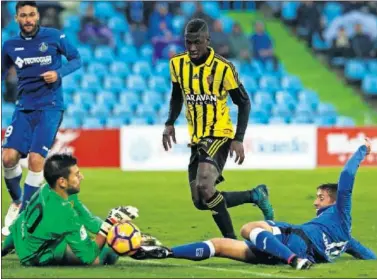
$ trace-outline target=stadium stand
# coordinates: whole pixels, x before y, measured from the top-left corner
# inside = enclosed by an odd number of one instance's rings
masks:
[[[126,8],[118,6],[118,2],[95,2],[94,13],[120,42],[113,46],[104,44],[96,45],[82,43],[79,38],[81,18],[87,9],[88,2],[81,2],[74,13],[66,16],[64,20],[64,30],[68,30],[68,38],[76,41],[84,66],[81,70],[64,78],[64,96],[67,110],[62,124],[62,128],[92,128],[97,129],[118,127],[129,124],[146,125],[163,124],[166,118],[170,95],[170,86],[168,57],[180,49],[179,42],[176,48],[166,47],[169,43],[156,41],[151,37],[151,42],[136,48],[128,33],[131,28],[136,28],[120,10]],[[323,104],[316,93],[303,85],[298,77],[287,72],[280,61],[276,68],[270,61],[263,63],[257,60],[246,62],[231,58],[239,72],[240,78],[251,97],[252,109],[249,122],[265,124],[272,123],[309,123],[324,126],[338,125],[343,126],[353,126],[354,120],[338,114],[335,107],[330,104]],[[363,90],[368,94],[377,94],[377,62],[373,60],[368,61],[350,60],[345,63],[345,75],[353,80],[361,81]],[[213,19],[219,19],[224,27],[224,32],[231,33],[234,21],[222,12],[230,4],[226,2],[204,2],[202,11]],[[188,2],[181,2],[180,7],[182,14],[169,14],[171,34],[182,34],[184,24],[195,11],[195,4]],[[281,17],[290,21],[296,18],[299,2],[285,2],[282,6]],[[326,6],[323,11],[329,21],[342,13],[335,4]],[[13,104],[3,103],[3,127],[10,124]],[[17,30],[12,20],[2,30],[3,40],[16,34]],[[254,2],[247,1],[244,5],[251,9],[255,9]],[[183,112],[176,123],[185,123]],[[236,121],[237,117],[235,106],[232,113],[232,119]],[[313,46],[319,46],[314,39]]]

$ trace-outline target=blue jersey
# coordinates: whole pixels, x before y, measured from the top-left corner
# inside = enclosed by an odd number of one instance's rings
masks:
[[[4,43],[2,51],[2,81],[5,77],[6,73],[10,66],[15,65],[18,78],[18,98],[16,105],[16,110],[63,110],[64,107],[62,89],[62,78],[81,67],[81,61],[79,53],[77,49],[69,43],[65,35],[61,31],[51,28],[39,27],[39,29],[33,37],[24,37],[20,34],[11,38]],[[58,74],[58,80],[51,84],[46,83],[40,75],[48,71],[56,71]],[[67,58],[68,63],[62,66],[62,54]]]
[[[366,155],[367,149],[363,144],[349,160],[346,164],[339,178],[336,203],[334,205],[318,210],[316,217],[310,221],[297,227],[302,229],[311,241],[315,247],[315,248],[326,261],[330,262],[341,255],[344,251],[352,254],[352,250],[356,253],[362,253],[366,251],[360,244],[351,237],[351,198],[356,172],[360,164]],[[375,258],[374,254],[370,251]]]

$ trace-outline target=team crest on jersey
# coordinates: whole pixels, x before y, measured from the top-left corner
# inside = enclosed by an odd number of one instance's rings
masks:
[[[213,75],[209,75],[207,78],[208,85],[211,85],[213,83],[214,79]]]
[[[44,52],[46,52],[48,49],[48,44],[44,42],[42,42],[39,46],[39,51]]]

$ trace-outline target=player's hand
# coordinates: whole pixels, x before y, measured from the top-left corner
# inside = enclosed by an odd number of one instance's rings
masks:
[[[243,143],[235,140],[233,140],[230,147],[230,158],[233,158],[233,153],[234,151],[236,155],[235,162],[236,164],[238,161],[238,165],[241,165],[243,162],[245,158],[244,147],[243,148]]]
[[[107,219],[111,221],[111,223],[115,224],[118,223],[122,223],[133,220],[139,216],[138,214],[138,210],[136,207],[130,206],[120,206],[115,208],[110,211],[108,216]]]
[[[41,75],[46,83],[53,83],[57,81],[58,77],[58,75],[56,71],[48,71],[42,74]]]
[[[366,155],[369,155],[371,152],[371,144],[369,138],[365,138],[365,146],[367,147],[367,151]]]
[[[167,151],[172,148],[172,145],[171,138],[176,145],[175,130],[175,129],[173,125],[166,125],[165,128],[163,132],[162,139],[162,143],[165,150],[166,151]]]

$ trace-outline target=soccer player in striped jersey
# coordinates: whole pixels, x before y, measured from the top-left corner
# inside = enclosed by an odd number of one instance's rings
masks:
[[[185,43],[187,51],[177,55],[170,60],[170,69],[172,84],[172,94],[168,119],[165,124],[162,140],[166,152],[172,147],[171,139],[176,143],[174,124],[182,109],[184,102],[186,107],[185,112],[191,137],[191,154],[188,175],[193,203],[198,210],[210,210],[215,221],[223,236],[229,238],[236,238],[231,219],[227,208],[233,207],[246,203],[254,203],[261,209],[266,220],[273,220],[273,210],[268,198],[268,192],[265,184],[248,191],[232,192],[220,192],[216,190],[215,185],[223,181],[222,172],[229,153],[231,158],[235,152],[235,162],[241,165],[245,158],[243,141],[248,122],[250,107],[250,101],[247,93],[238,78],[237,71],[231,63],[219,55],[209,46],[210,38],[206,21],[199,19],[192,19],[185,28]],[[238,107],[238,119],[236,133],[234,131],[227,102],[228,95]]]

